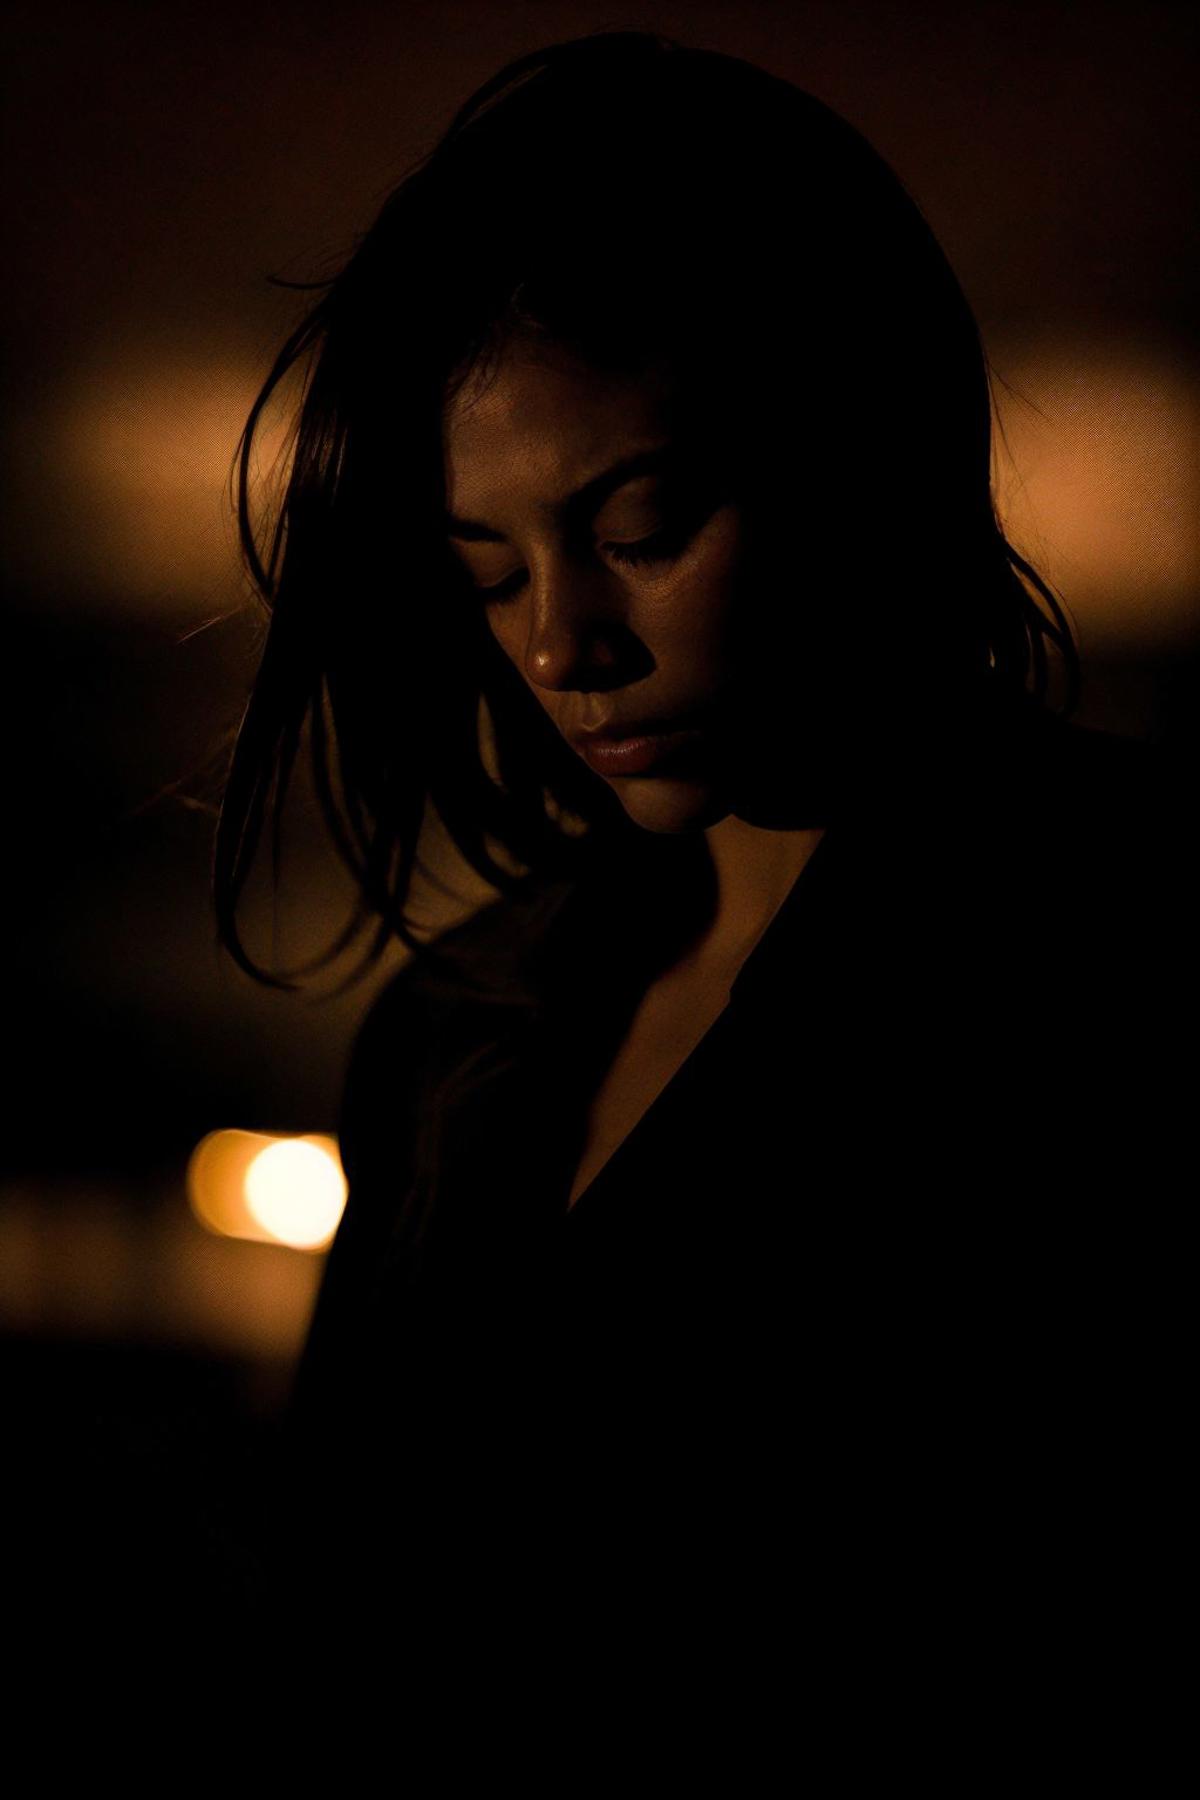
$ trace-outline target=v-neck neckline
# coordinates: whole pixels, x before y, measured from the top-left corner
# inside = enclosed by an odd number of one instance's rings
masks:
[[[574,1217],[599,1187],[603,1186],[621,1163],[657,1122],[666,1106],[675,1101],[682,1090],[694,1077],[696,1067],[703,1054],[709,1055],[732,1010],[732,994],[675,1070],[569,1207],[564,1204],[563,1219],[568,1220]],[[577,1164],[570,1171],[572,1181]]]
[[[630,1156],[659,1121],[665,1108],[676,1101],[681,1091],[691,1083],[701,1060],[711,1055],[749,995],[773,966],[802,906],[807,910],[816,883],[811,878],[814,867],[828,868],[831,827],[826,829],[731,982],[728,1000],[665,1083],[570,1206],[564,1202],[561,1220],[570,1221]],[[572,1182],[577,1163],[569,1171]]]

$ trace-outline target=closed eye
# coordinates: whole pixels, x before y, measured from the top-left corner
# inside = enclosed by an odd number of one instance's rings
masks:
[[[691,526],[661,530],[633,543],[609,543],[604,546],[606,553],[620,564],[637,565],[667,560],[685,547],[693,533]]]
[[[684,550],[698,529],[700,521],[689,520],[680,524],[657,531],[641,539],[627,543],[607,542],[600,547],[611,560],[625,566],[645,566],[669,560]],[[519,589],[525,579],[525,571],[519,571],[502,582],[489,586],[476,586],[475,591],[488,603],[500,603],[509,598]]]
[[[508,598],[517,591],[525,578],[524,571],[520,571],[500,583],[487,586],[472,584],[472,591],[488,603],[498,603]]]

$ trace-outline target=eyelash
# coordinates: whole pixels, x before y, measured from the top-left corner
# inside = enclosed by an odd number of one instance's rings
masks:
[[[667,560],[685,547],[693,533],[693,527],[685,526],[659,530],[645,538],[628,544],[610,544],[605,547],[609,556],[624,566],[639,566]],[[514,582],[518,587],[521,577],[510,577],[507,581],[488,587],[475,587],[473,591],[487,603],[502,603],[515,591]]]
[[[674,534],[677,543],[672,542],[672,532],[665,528],[641,540],[625,544],[611,544],[607,546],[608,554],[617,562],[628,565],[636,565],[658,561],[667,560],[673,548],[681,548],[686,540],[686,534],[677,530]]]

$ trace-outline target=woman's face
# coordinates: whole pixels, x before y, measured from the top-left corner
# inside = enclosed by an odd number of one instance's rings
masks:
[[[601,371],[554,345],[524,338],[511,342],[485,388],[468,382],[445,409],[443,436],[448,538],[479,594],[491,631],[557,729],[612,788],[635,823],[655,832],[677,832],[713,823],[732,810],[749,728],[747,643],[748,519],[727,472],[685,408],[682,393],[661,368],[635,375]],[[591,728],[623,738],[652,736],[652,743],[603,759],[578,736]]]

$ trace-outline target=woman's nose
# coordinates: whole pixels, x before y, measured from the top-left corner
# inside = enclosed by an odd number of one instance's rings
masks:
[[[620,645],[627,628],[617,583],[607,570],[560,565],[531,583],[529,622],[524,654],[525,673],[532,684],[549,689],[577,688],[607,677],[620,661]]]

